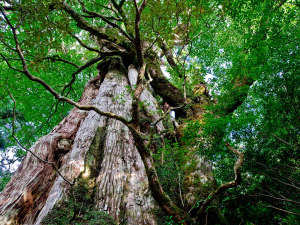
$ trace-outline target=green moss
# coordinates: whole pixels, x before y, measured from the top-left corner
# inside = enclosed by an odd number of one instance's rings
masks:
[[[97,131],[90,148],[85,158],[85,170],[87,170],[87,168],[90,172],[89,178],[95,177],[98,175],[101,168],[101,163],[103,159],[103,151],[106,135],[106,129],[103,127],[98,127]]]
[[[154,211],[153,209],[153,214],[155,215],[157,220],[157,224],[162,225],[181,225],[183,224],[179,224],[174,221],[172,216],[170,216],[167,214],[161,209],[155,209]]]
[[[112,218],[107,214],[105,212],[99,211],[95,208],[94,200],[95,192],[94,188],[91,190],[88,180],[80,178],[75,186],[71,188],[68,195],[61,201],[55,205],[55,206],[45,218],[43,219],[42,224],[47,225],[95,225],[114,225],[116,224]]]
[[[95,187],[95,179],[99,172],[101,163],[103,156],[103,144],[105,139],[106,133],[105,128],[99,127],[96,133],[95,137],[87,154],[85,160],[85,169],[80,175],[75,184],[69,191],[67,195],[59,202],[53,208],[43,220],[41,224],[50,225],[110,225],[114,225],[116,224],[112,218],[109,215],[102,211],[98,211],[95,206],[95,201],[94,201],[96,192]],[[88,170],[89,172],[87,177],[85,172]]]

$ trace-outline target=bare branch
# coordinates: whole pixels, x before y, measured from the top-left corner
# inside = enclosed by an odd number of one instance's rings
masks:
[[[1,53],[0,54],[0,55],[6,63],[10,69],[14,70],[15,71],[23,73],[23,71],[16,68],[12,66],[7,58]]]
[[[267,206],[267,207],[275,209],[286,213],[295,215],[300,216],[300,214],[298,213],[293,212],[279,208],[271,205]]]
[[[41,59],[42,60],[49,60],[55,62],[55,61],[59,61],[73,66],[77,68],[79,68],[79,66],[74,63],[67,60],[63,59],[56,55],[52,56],[48,56]]]
[[[63,88],[62,93],[64,93],[67,88],[70,88],[75,81],[76,79],[76,75],[83,71],[85,69],[94,64],[98,62],[104,58],[104,56],[99,56],[101,57],[97,57],[90,60],[85,64],[77,69],[76,71],[71,74],[72,78],[69,83],[66,84]]]
[[[13,51],[16,52],[16,49],[10,46],[9,47],[9,43],[8,45],[4,40],[3,42],[2,38],[0,38],[0,41],[4,46]]]
[[[281,138],[274,134],[272,134],[274,137],[283,143],[291,147],[292,147],[293,150],[295,148],[296,150],[296,146],[295,146]]]
[[[271,195],[263,194],[256,194],[254,195],[249,195],[247,196],[256,197],[266,197],[282,201],[290,202],[295,204],[299,204],[300,206],[300,202],[295,201],[290,199],[284,198],[279,198]]]

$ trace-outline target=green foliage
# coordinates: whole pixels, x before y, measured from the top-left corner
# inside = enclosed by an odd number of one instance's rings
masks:
[[[296,15],[300,10],[290,1],[280,6],[269,1],[231,1],[224,4],[224,11],[230,15],[223,25],[219,22],[218,26],[222,27],[217,36],[218,49],[204,48],[207,44],[204,40],[195,44],[199,47],[194,49],[195,56],[204,55],[210,49],[210,53],[200,58],[215,74],[210,83],[214,85],[212,95],[219,103],[209,108],[210,112],[206,115],[201,138],[195,139],[201,142],[199,152],[214,161],[216,179],[220,184],[232,179],[235,159],[225,146],[225,142],[230,142],[244,151],[246,157],[243,167],[243,182],[240,187],[225,195],[222,205],[225,216],[231,219],[232,224],[244,223],[265,224],[298,224],[299,216],[291,213],[299,213],[298,206],[289,202],[289,200],[299,201],[297,194],[297,186],[299,178],[299,126],[299,56],[299,21]],[[235,109],[229,115],[230,109]],[[280,208],[289,212],[284,213]]]
[[[182,204],[178,192],[184,175],[189,170],[186,166],[195,152],[212,160],[215,169],[214,174],[218,185],[233,179],[233,168],[236,158],[224,145],[228,142],[245,153],[245,160],[242,170],[242,184],[237,188],[220,196],[219,208],[231,224],[299,224],[299,193],[300,167],[299,158],[300,134],[299,111],[300,57],[299,0],[275,0],[218,0],[208,1],[148,0],[140,22],[141,36],[142,40],[159,48],[159,39],[163,39],[173,52],[178,66],[174,68],[167,68],[170,74],[170,80],[183,91],[184,84],[189,99],[196,97],[193,91],[196,84],[207,82],[212,102],[207,108],[208,112],[201,121],[191,120],[183,121],[184,127],[180,140],[171,139],[155,155],[158,175],[165,190],[178,205]],[[76,35],[92,47],[98,46],[98,40],[77,26],[76,22],[61,9],[60,1],[24,0],[19,2],[18,10],[7,14],[11,22],[22,29],[18,36],[28,64],[28,68],[32,74],[44,80],[56,90],[62,93],[63,86],[71,80],[71,74],[77,70],[73,65],[56,60],[62,58],[80,66],[97,55],[81,47],[70,34]],[[10,147],[16,147],[16,143],[10,138],[12,118],[12,102],[8,95],[8,89],[17,101],[16,134],[22,143],[28,147],[41,136],[49,132],[72,109],[69,105],[58,102],[40,85],[29,80],[19,73],[9,68],[4,60],[0,60],[0,149],[6,150]],[[71,195],[52,211],[53,224],[86,223],[107,218],[104,213],[94,211],[87,189],[77,190],[82,198]],[[7,58],[11,65],[18,69],[22,68],[21,62],[13,49],[15,44],[12,34],[1,19],[0,24],[1,55]],[[85,84],[90,78],[96,75],[96,67],[90,67],[79,74],[68,95],[71,99],[78,100]],[[131,1],[125,1],[123,8],[126,15],[126,21],[114,21],[130,35],[135,36],[135,8]],[[113,12],[106,6],[112,1],[104,0],[83,0],[86,7],[109,17]],[[109,28],[105,33],[118,44],[125,40],[117,30]],[[108,28],[102,19],[85,17],[86,21],[98,28]],[[76,1],[67,1],[77,13],[84,14],[82,6]],[[11,177],[1,174],[0,191]],[[114,102],[126,104],[121,94]],[[25,155],[24,151],[17,149],[17,157],[21,158]],[[172,224],[172,218],[167,218],[166,224]],[[142,109],[148,102],[140,103]]]
[[[1,192],[9,181],[11,177],[11,175],[7,173],[6,174],[2,174],[1,172],[0,176],[1,174],[0,181],[0,192]]]
[[[54,207],[47,216],[43,219],[42,224],[53,225],[79,225],[83,224],[90,225],[114,225],[116,224],[112,218],[106,213],[102,211],[97,210],[94,205],[94,192],[91,193],[86,182],[81,181],[71,189],[69,195],[59,202]]]
[[[157,220],[157,224],[162,225],[183,225],[183,223],[176,223],[174,220],[173,216],[169,216],[161,210],[158,210],[154,211],[155,216],[156,214]]]
[[[189,72],[189,67],[201,67],[205,74],[212,74],[208,84],[210,88],[212,97],[217,104],[213,104],[208,108],[209,112],[205,116],[203,121],[191,121],[187,122],[181,142],[189,149],[197,147],[199,154],[204,155],[214,162],[215,168],[214,172],[217,183],[221,184],[233,179],[233,168],[236,158],[225,146],[226,141],[245,152],[245,161],[242,169],[243,182],[240,187],[222,196],[223,200],[220,206],[225,217],[229,219],[231,224],[299,224],[299,197],[298,192],[300,175],[299,166],[299,95],[299,39],[300,35],[299,22],[299,7],[295,7],[295,1],[278,2],[268,1],[240,1],[219,1],[219,10],[212,12],[205,23],[198,22],[201,38],[193,41],[193,48],[185,50],[183,56],[193,57],[183,70]],[[178,73],[172,69],[169,69],[172,81],[179,87],[183,87],[183,79],[178,77]],[[187,90],[193,90],[193,80],[199,78],[193,78],[194,70],[192,74],[188,73]],[[219,18],[222,13],[224,20]],[[295,204],[288,201],[295,200]]]
[[[185,165],[187,159],[186,155],[186,151],[180,147],[178,143],[171,143],[167,140],[165,140],[165,146],[158,151],[154,156],[156,163],[156,167],[159,179],[161,184],[166,192],[170,197],[170,198],[176,202],[180,205],[181,204],[180,199],[179,192],[183,185],[183,178],[184,174],[181,166]]]

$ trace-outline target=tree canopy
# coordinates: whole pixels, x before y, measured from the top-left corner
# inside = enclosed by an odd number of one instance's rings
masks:
[[[300,2],[296,0],[163,0],[134,1],[126,0],[65,0],[1,0],[0,5],[0,148],[2,161],[0,165],[1,191],[15,169],[8,166],[20,160],[27,154],[11,136],[13,120],[15,124],[15,135],[24,146],[29,147],[40,137],[46,134],[67,115],[73,106],[53,95],[41,83],[28,78],[26,71],[45,82],[60,95],[78,101],[86,83],[98,74],[97,65],[113,56],[121,56],[126,52],[131,54],[137,67],[141,68],[159,62],[168,80],[183,93],[184,113],[176,112],[176,121],[181,124],[178,138],[169,138],[153,157],[157,163],[158,175],[163,186],[174,201],[181,201],[174,194],[182,180],[178,179],[178,174],[184,175],[187,163],[192,157],[187,153],[192,150],[211,161],[214,167],[214,177],[219,186],[233,179],[233,168],[237,157],[228,150],[226,143],[244,153],[240,185],[221,194],[218,203],[211,203],[209,207],[220,209],[226,224],[298,224],[300,220],[300,163],[299,158],[300,134],[299,103],[300,89],[300,29],[299,22]],[[197,117],[193,112],[198,110],[205,112]],[[202,204],[206,198],[198,198],[198,204]],[[15,119],[13,113],[14,105],[13,98],[16,102]],[[160,165],[161,158],[164,153],[164,164]],[[169,218],[168,224],[176,224]],[[165,102],[161,97],[157,97],[160,102]]]

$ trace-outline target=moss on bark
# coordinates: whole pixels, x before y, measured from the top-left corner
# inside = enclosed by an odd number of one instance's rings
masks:
[[[47,216],[43,219],[42,224],[49,225],[67,225],[74,224],[78,225],[82,224],[89,225],[116,225],[115,221],[106,213],[95,208],[95,199],[96,193],[95,180],[100,170],[102,160],[103,156],[103,146],[106,135],[106,129],[103,127],[99,127],[87,154],[85,158],[85,166],[84,170],[80,175],[77,180],[74,186],[73,185],[67,194],[62,200],[57,203]]]

